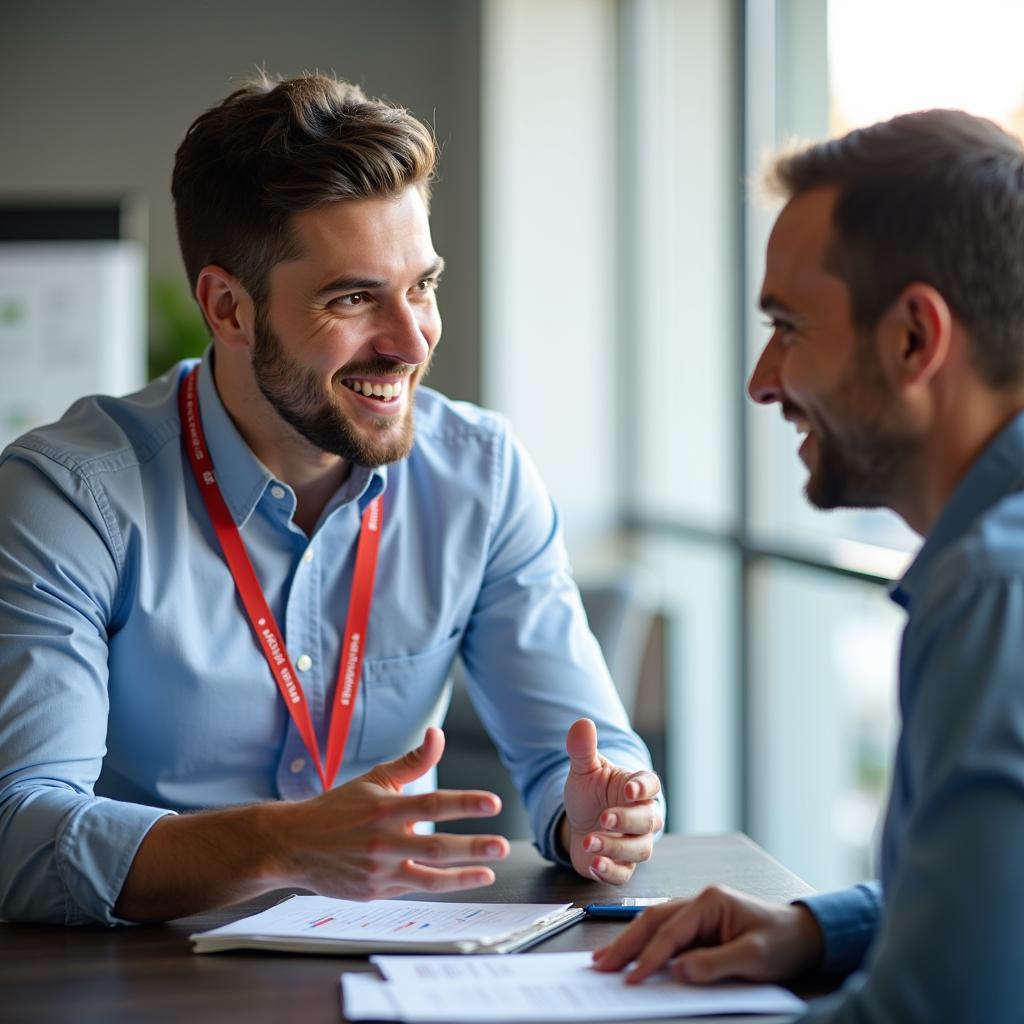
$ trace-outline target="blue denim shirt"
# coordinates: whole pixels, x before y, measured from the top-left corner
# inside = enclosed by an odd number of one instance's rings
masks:
[[[847,971],[861,967],[844,992],[811,1008],[807,1021],[858,1024],[960,1022],[1017,1023],[1024,1019],[1024,561],[1024,418],[1021,414],[994,439],[960,482],[910,568],[891,595],[909,614],[901,648],[899,701],[902,723],[881,849],[881,884],[807,899],[826,936],[826,968]]]
[[[316,795],[320,780],[250,630],[181,445],[176,391],[190,364],[182,364],[132,397],[82,399],[58,423],[21,437],[0,459],[0,918],[114,923],[112,910],[138,846],[152,824],[164,813]],[[556,514],[534,468],[498,416],[420,388],[416,400],[416,442],[409,457],[387,468],[354,468],[309,537],[292,522],[295,494],[256,460],[216,395],[208,354],[199,373],[202,422],[223,492],[287,644],[302,681],[323,751],[363,507],[383,491],[386,513],[360,689],[339,783],[418,745],[427,725],[442,722],[449,697],[449,669],[460,654],[476,705],[524,797],[540,850],[555,859],[554,828],[561,813],[567,727],[581,714],[597,721],[602,753],[626,767],[649,767],[648,753],[631,728],[586,621],[566,557]],[[434,785],[428,777],[406,788],[411,793]]]

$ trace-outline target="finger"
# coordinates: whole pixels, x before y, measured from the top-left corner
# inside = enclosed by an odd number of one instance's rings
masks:
[[[443,869],[420,864],[410,860],[402,865],[401,874],[402,880],[410,886],[410,891],[442,892],[464,890],[493,884],[495,877],[494,872],[487,868],[475,867],[449,868]]]
[[[650,859],[653,849],[653,835],[633,836],[611,835],[604,833],[592,833],[584,838],[583,847],[588,853],[601,854],[606,858],[616,862],[633,865],[645,862]]]
[[[431,835],[411,836],[395,845],[396,851],[417,862],[437,865],[444,864],[460,864],[480,860],[500,860],[508,855],[510,848],[508,840],[500,836],[464,836],[441,833]]]
[[[648,801],[624,807],[611,807],[602,812],[599,823],[603,830],[631,835],[648,835],[658,832],[663,826],[656,802]]]
[[[602,971],[612,971],[619,970],[633,961],[667,919],[679,913],[686,901],[673,901],[668,903],[649,908],[633,920],[613,942],[595,952],[596,968]]]
[[[626,863],[615,861],[603,856],[592,858],[590,866],[591,876],[596,880],[607,884],[620,885],[628,881],[632,876],[636,867],[635,863]]]
[[[639,983],[661,968],[680,951],[688,948],[698,935],[706,934],[717,916],[717,905],[715,901],[705,898],[698,898],[688,904],[678,913],[663,922],[653,935],[650,941],[637,958],[635,966],[626,977],[627,983]]]
[[[652,800],[657,796],[661,789],[660,778],[653,772],[644,770],[633,773],[625,784],[623,792],[626,801],[633,803],[641,801]]]
[[[597,752],[597,730],[593,720],[582,718],[573,723],[566,736],[566,749],[570,759],[570,770],[573,774],[584,775],[599,770],[604,764]]]
[[[684,953],[672,963],[672,973],[681,980],[696,984],[705,984],[728,978],[741,978],[755,980],[769,980],[766,962],[763,938],[759,933],[746,933],[733,941],[717,947],[697,949]]]
[[[498,795],[485,791],[436,790],[428,793],[407,797],[400,797],[394,800],[387,813],[389,819],[409,824],[420,821],[446,821],[467,818],[478,818],[494,816],[501,810],[502,803]]]
[[[443,731],[435,727],[429,727],[420,746],[396,759],[379,764],[366,773],[366,779],[399,792],[403,786],[421,777],[438,763],[443,753],[445,743]]]

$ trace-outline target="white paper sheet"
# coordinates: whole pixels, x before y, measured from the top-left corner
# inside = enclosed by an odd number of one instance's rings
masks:
[[[398,1008],[391,996],[391,986],[381,981],[375,974],[351,972],[343,975],[343,1005],[347,1019],[355,1020],[398,1021],[400,1016]]]
[[[529,1024],[533,1022],[617,1020],[738,1013],[799,1013],[805,1004],[782,987],[771,985],[729,984],[687,987],[663,972],[639,985],[625,985],[623,973],[605,974],[593,971],[589,952],[476,957],[434,956],[380,956],[372,958],[387,980],[376,980],[380,999],[393,1002],[397,1019],[412,1024],[487,1022],[494,1024]],[[352,1020],[382,1018],[357,1016],[372,986],[367,975],[342,975],[345,1015]]]
[[[296,896],[260,913],[215,929],[210,935],[254,934],[267,936],[354,940],[369,943],[376,942],[481,940],[521,929],[571,904],[492,904],[385,900],[358,902],[315,896]]]

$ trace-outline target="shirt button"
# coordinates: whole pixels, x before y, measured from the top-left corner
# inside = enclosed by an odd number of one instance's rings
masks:
[[[302,556],[302,562],[308,564],[313,560],[314,554],[313,550],[311,547],[306,550]]]
[[[296,661],[296,667],[301,671],[306,671],[312,666],[312,660],[307,654],[301,654]]]
[[[299,774],[304,770],[306,763],[305,759],[301,758],[295,758],[290,762],[289,769],[292,774]]]
[[[279,500],[285,498],[286,492],[284,488],[278,485],[271,486],[271,493],[274,498]]]

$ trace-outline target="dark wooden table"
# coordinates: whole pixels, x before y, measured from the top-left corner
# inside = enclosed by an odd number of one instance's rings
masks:
[[[282,893],[248,903],[162,925],[113,928],[0,924],[0,1021],[122,1024],[128,1022],[195,1024],[206,1022],[337,1024],[342,1020],[338,978],[342,970],[372,970],[365,959],[245,952],[193,955],[187,936],[266,908]],[[497,880],[493,887],[452,895],[455,900],[522,902],[593,902],[625,896],[692,895],[711,882],[724,883],[769,899],[788,901],[812,890],[742,834],[704,837],[665,836],[658,845],[654,859],[639,868],[629,885],[619,889],[589,881],[547,864],[527,842],[514,842],[508,859],[496,867]],[[534,951],[588,950],[605,943],[623,927],[616,922],[586,920],[534,947]],[[733,1020],[766,1024],[789,1019],[777,1017],[717,1018],[718,1024]]]

